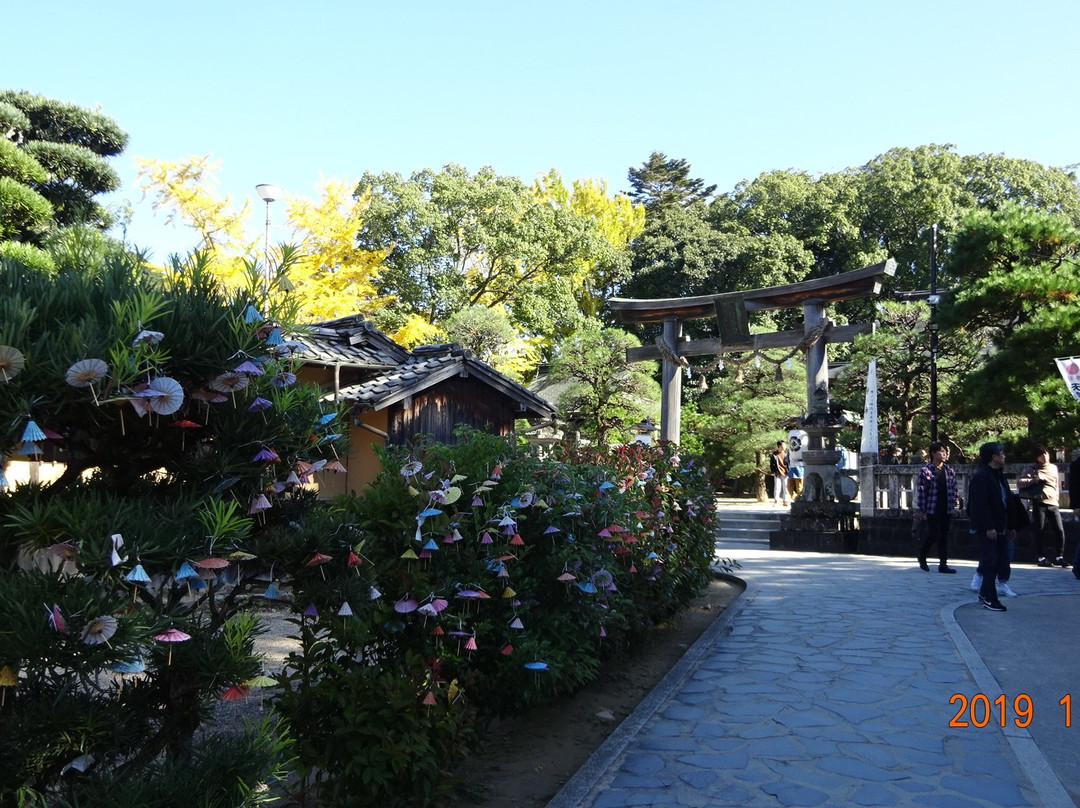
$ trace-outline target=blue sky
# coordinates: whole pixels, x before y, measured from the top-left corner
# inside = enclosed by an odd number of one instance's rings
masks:
[[[130,237],[159,257],[194,246],[193,232],[169,227],[140,200],[133,157],[176,159],[210,153],[222,164],[219,189],[237,200],[252,197],[251,232],[261,234],[265,212],[253,189],[258,182],[276,183],[292,194],[314,196],[320,177],[358,179],[364,171],[408,173],[456,161],[474,171],[485,165],[528,181],[555,167],[566,179],[605,178],[612,191],[627,189],[626,169],[642,164],[653,149],[690,161],[693,173],[725,191],[768,170],[794,168],[818,174],[862,164],[892,147],[951,142],[962,153],[1003,153],[1057,166],[1080,163],[1080,59],[1075,55],[1080,6],[1075,0],[892,2],[845,0],[811,2],[686,1],[415,2],[192,0],[182,3],[49,1],[3,9],[6,32],[0,55],[0,85],[100,108],[131,135],[128,150],[114,161],[125,185],[115,197],[136,206]],[[275,224],[274,240],[289,236]]]

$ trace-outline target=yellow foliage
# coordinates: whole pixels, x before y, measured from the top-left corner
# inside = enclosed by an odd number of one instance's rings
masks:
[[[435,343],[438,339],[445,338],[445,332],[421,316],[415,313],[411,313],[402,327],[392,335],[393,341],[410,350],[419,345]]]
[[[355,314],[370,317],[391,300],[378,294],[376,285],[382,262],[389,250],[376,252],[357,249],[354,242],[369,200],[352,200],[348,181],[323,181],[318,202],[296,196],[286,198],[286,219],[293,227],[293,241],[300,246],[290,253],[286,277],[274,285],[290,294],[301,321],[319,321]],[[145,195],[152,195],[154,208],[168,210],[168,221],[180,221],[195,229],[201,238],[197,248],[209,253],[214,276],[231,288],[248,288],[251,283],[250,263],[262,260],[263,238],[246,233],[245,225],[250,219],[252,204],[247,198],[237,213],[229,196],[219,200],[212,188],[220,166],[207,155],[179,161],[139,160],[139,178]],[[271,249],[270,264],[282,267],[282,248]]]
[[[376,286],[381,265],[390,249],[375,252],[359,249],[355,246],[355,236],[361,226],[363,213],[369,205],[369,199],[352,200],[349,181],[327,180],[322,183],[321,199],[317,202],[297,197],[287,197],[288,210],[286,217],[297,235],[302,237],[298,258],[289,274],[304,319],[323,320],[359,313],[369,317],[391,300],[379,295]]]
[[[194,228],[201,239],[195,249],[243,256],[251,252],[258,241],[245,235],[244,224],[250,215],[251,203],[247,199],[239,212],[234,210],[231,197],[217,198],[210,186],[216,182],[215,173],[220,170],[220,162],[211,162],[210,155],[188,157],[186,161],[169,161],[135,158],[139,167],[138,180],[143,190],[143,198],[152,195],[154,210],[167,210],[166,222],[174,223],[178,220]]]

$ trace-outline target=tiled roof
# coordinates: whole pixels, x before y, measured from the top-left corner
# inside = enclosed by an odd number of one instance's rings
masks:
[[[369,322],[355,316],[317,324],[300,340],[305,346],[297,355],[306,361],[322,364],[339,364],[371,369],[373,375],[367,380],[342,387],[337,392],[338,398],[354,401],[364,409],[382,409],[451,377],[462,375],[474,377],[515,401],[529,417],[550,418],[555,414],[554,405],[476,358],[457,343],[421,346],[410,352],[392,341]]]
[[[358,316],[351,316],[309,326],[299,341],[304,346],[296,353],[299,358],[311,363],[378,369],[395,367],[409,357],[409,352],[391,340],[371,323]]]

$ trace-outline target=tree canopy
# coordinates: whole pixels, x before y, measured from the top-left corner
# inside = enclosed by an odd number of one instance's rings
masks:
[[[0,90],[0,255],[18,256],[49,266],[47,255],[37,250],[51,233],[66,227],[86,225],[103,230],[111,225],[112,217],[96,198],[119,187],[119,177],[107,159],[121,153],[127,144],[127,136],[111,118],[99,112],[24,91]]]

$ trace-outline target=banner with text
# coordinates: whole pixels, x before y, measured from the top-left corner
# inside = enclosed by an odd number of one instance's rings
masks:
[[[1076,401],[1080,403],[1080,357],[1067,357],[1065,358],[1057,358],[1055,361],[1069,391]]]

